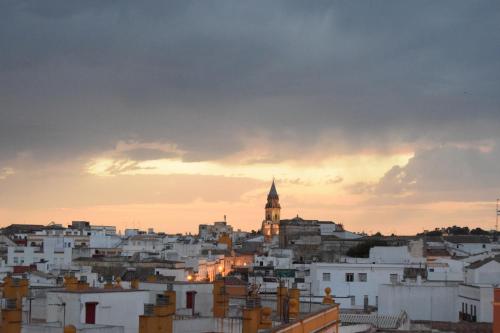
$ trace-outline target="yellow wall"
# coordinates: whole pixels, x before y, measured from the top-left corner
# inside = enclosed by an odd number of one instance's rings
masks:
[[[316,332],[333,333],[338,333],[339,317],[339,313],[338,306],[334,306],[318,313],[311,315],[290,324],[286,325],[281,328],[279,327],[272,331],[278,333],[306,333],[314,331]]]

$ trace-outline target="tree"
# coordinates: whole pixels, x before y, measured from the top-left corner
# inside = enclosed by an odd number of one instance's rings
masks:
[[[468,235],[470,231],[468,227],[461,227],[454,225],[454,226],[446,228],[446,230],[449,234],[454,235]]]
[[[471,230],[470,233],[472,235],[489,235],[489,232],[478,227],[476,228]]]
[[[375,246],[388,246],[388,243],[386,241],[376,240],[370,239],[358,244],[355,246],[350,248],[347,252],[347,256],[361,258],[368,258],[370,249]]]

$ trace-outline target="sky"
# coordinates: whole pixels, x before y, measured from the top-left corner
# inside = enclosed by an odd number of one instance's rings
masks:
[[[493,229],[495,224],[495,201],[500,195],[500,2],[492,0],[408,1],[127,1],[90,0],[81,2],[8,0],[0,2],[0,227],[15,223],[49,224],[82,220],[125,228],[148,228],[171,233],[197,232],[197,225],[226,219],[237,229],[249,230],[261,228],[267,192],[274,176],[280,196],[283,218],[300,217],[340,222],[347,230],[407,234],[443,226],[456,225]]]

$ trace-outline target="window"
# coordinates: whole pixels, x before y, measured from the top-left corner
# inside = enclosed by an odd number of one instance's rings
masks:
[[[367,273],[358,273],[358,280],[361,282],[366,282],[367,280]]]
[[[430,268],[429,270],[430,272],[434,272],[434,268]]]
[[[331,277],[330,273],[324,273],[322,274],[323,280],[324,281],[331,281]]]
[[[355,306],[355,296],[351,296],[350,299],[351,297],[351,306]]]
[[[397,283],[398,281],[398,274],[390,274],[390,282],[393,283]]]
[[[353,282],[354,280],[354,273],[346,273],[345,277],[345,281],[348,282]]]

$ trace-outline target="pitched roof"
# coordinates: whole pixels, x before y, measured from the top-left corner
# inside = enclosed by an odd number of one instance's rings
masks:
[[[496,255],[498,256],[491,257],[481,260],[475,262],[470,264],[467,268],[470,269],[475,269],[483,266],[487,264],[492,261],[496,261],[496,262],[500,263],[500,255]]]
[[[435,248],[427,248],[425,251],[426,256],[437,256],[446,257],[450,257],[450,254],[447,249]]]
[[[276,197],[277,199],[278,195],[277,190],[276,190],[274,178],[268,195],[268,199],[270,197]]]
[[[458,243],[489,243],[491,242],[489,237],[488,236],[478,235],[452,235],[454,236],[450,236],[444,237],[445,240],[449,242],[457,244]]]

